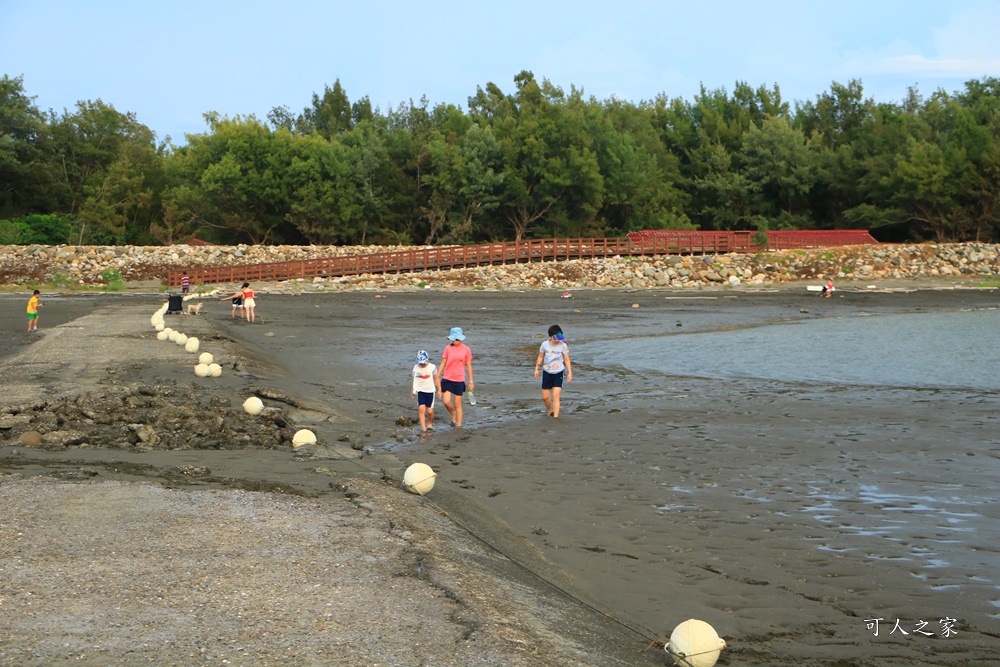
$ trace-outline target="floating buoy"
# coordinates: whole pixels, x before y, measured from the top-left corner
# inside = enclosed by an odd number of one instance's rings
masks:
[[[294,434],[292,442],[293,447],[299,447],[308,444],[314,444],[318,441],[315,435],[311,430],[305,429],[301,429]]]
[[[203,352],[199,357],[199,362],[206,365],[214,363],[214,358],[212,354],[207,352]]]
[[[253,416],[259,415],[263,411],[264,405],[260,398],[253,396],[246,399],[243,404],[244,411]]]
[[[637,303],[634,303],[630,306],[633,308],[638,308],[641,306]]]
[[[157,332],[156,338],[159,340],[167,340],[169,336],[169,332],[164,329]]]
[[[200,346],[200,342],[198,338],[194,337],[191,337],[186,340],[185,349],[187,352],[194,353],[198,352]]]
[[[195,366],[195,374],[199,377],[208,377],[210,374],[209,364],[200,363]]]
[[[188,340],[188,336],[182,333],[178,333],[175,338],[174,342],[180,346],[185,346]]]
[[[667,649],[671,656],[680,667],[712,667],[716,664],[720,653],[726,646],[725,641],[719,637],[714,628],[709,624],[703,621],[695,619],[690,619],[675,627],[671,634]]]
[[[433,489],[437,475],[429,465],[422,463],[414,463],[407,468],[404,474],[403,481],[405,487],[410,491],[420,495],[424,495]]]
[[[219,377],[222,373],[222,369],[220,365],[216,363],[211,363],[213,364],[209,364],[210,377]]]
[[[162,332],[165,328],[165,324],[161,321],[154,326],[154,329],[158,332]]]

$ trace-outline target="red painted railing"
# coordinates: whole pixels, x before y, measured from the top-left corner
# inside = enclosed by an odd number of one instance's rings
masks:
[[[280,281],[292,279],[325,278],[364,274],[393,273],[462,268],[490,265],[551,261],[629,255],[695,254],[756,252],[763,249],[752,244],[753,231],[714,231],[652,230],[631,233],[625,238],[578,238],[546,239],[461,246],[426,247],[411,250],[293,261],[218,267],[196,267],[187,271],[192,283],[203,284]],[[790,237],[786,240],[780,235],[788,232],[768,232],[771,249],[818,246],[821,238],[826,246],[876,242],[861,229],[867,240],[859,240],[858,230],[843,230],[834,232],[822,232],[825,236]],[[170,270],[166,285],[179,287],[183,271]],[[850,241],[834,242],[848,237]]]
[[[637,242],[641,239],[680,245],[689,247],[696,246],[699,239],[706,239],[709,245],[722,243],[720,236],[731,235],[735,237],[733,245],[740,248],[734,252],[756,252],[767,250],[871,244],[878,243],[867,230],[776,230],[766,232],[767,248],[751,243],[757,232],[735,231],[693,231],[671,230],[645,230],[631,233],[627,236]]]

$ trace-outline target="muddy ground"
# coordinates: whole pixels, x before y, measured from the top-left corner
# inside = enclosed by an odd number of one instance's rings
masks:
[[[49,298],[39,335],[10,331],[2,345],[4,403],[27,406],[0,419],[7,497],[59,492],[125,483],[146,493],[208,493],[212,501],[270,503],[275,497],[316,504],[293,509],[300,525],[320,521],[315,511],[370,512],[369,532],[346,526],[371,561],[440,592],[456,606],[437,615],[396,610],[388,623],[379,626],[386,580],[371,579],[347,605],[383,642],[396,622],[427,638],[435,664],[665,664],[663,652],[641,650],[688,617],[708,620],[730,644],[719,664],[780,665],[973,665],[1000,659],[1000,644],[987,584],[930,592],[893,559],[858,559],[816,550],[817,526],[809,520],[787,520],[813,472],[847,475],[873,484],[912,477],[916,494],[931,443],[947,431],[974,455],[937,470],[988,490],[995,476],[998,396],[942,392],[929,404],[904,391],[866,390],[836,397],[844,409],[833,414],[819,408],[831,396],[821,388],[777,383],[715,383],[678,376],[667,381],[606,372],[577,357],[561,420],[546,419],[530,369],[547,324],[558,322],[579,341],[613,341],[681,326],[689,332],[815,317],[997,307],[996,292],[980,290],[843,291],[830,301],[791,287],[780,291],[698,293],[597,291],[564,300],[547,293],[371,292],[258,298],[257,325],[231,319],[228,304],[212,304],[201,318],[174,316],[178,328],[198,336],[226,371],[217,380],[193,377],[193,355],[155,338],[148,318],[161,299],[155,295]],[[417,348],[439,354],[451,326],[464,326],[474,353],[479,406],[466,408],[466,428],[451,429],[440,406],[436,431],[422,438],[415,427],[407,377]],[[950,638],[870,634],[864,619],[958,616],[962,632]],[[20,591],[47,571],[52,531],[21,553],[20,576],[4,595],[26,611]],[[425,657],[394,650],[390,658],[346,635],[356,662],[328,655],[290,664],[421,664]],[[423,500],[398,488],[403,469],[416,460],[438,471],[436,489]],[[997,579],[995,539],[978,534],[980,562],[962,565],[985,582]],[[698,502],[679,511],[657,510],[675,485],[696,488]],[[784,484],[789,498],[761,514],[753,493]],[[47,645],[18,624],[15,649],[23,659]],[[155,655],[178,660],[206,642],[189,626],[184,644]],[[327,577],[310,576],[305,569],[296,578],[318,585],[328,601],[340,593]],[[304,426],[316,431],[320,444],[294,449],[290,436]],[[260,418],[243,414],[239,405],[249,395],[261,395],[267,408]],[[277,648],[266,642],[255,647],[258,663],[224,652],[236,664],[265,664]],[[34,506],[9,531],[56,519]],[[475,631],[448,634],[456,614],[476,617]],[[715,483],[720,469],[740,480],[742,497]],[[397,552],[370,556],[401,529],[407,533]],[[312,536],[314,546],[292,557],[311,558],[332,535]],[[41,446],[26,447],[17,440],[28,430],[39,431]],[[106,623],[96,622],[58,635],[84,637]],[[90,546],[119,553],[121,534]],[[888,439],[899,442],[875,460],[866,455]],[[55,587],[41,598],[64,605],[66,592]],[[269,555],[244,553],[240,562],[271,563]],[[310,627],[298,631],[306,646],[320,646]],[[138,598],[136,608],[153,614],[159,602]],[[24,308],[19,302],[0,300],[5,315]],[[169,546],[152,544],[143,551],[158,559]],[[16,487],[26,475],[44,491]],[[897,438],[901,423],[915,425],[905,438]],[[233,641],[254,644],[234,627]],[[157,509],[167,524],[176,508]],[[995,522],[996,503],[982,511]],[[216,516],[208,504],[201,520]]]

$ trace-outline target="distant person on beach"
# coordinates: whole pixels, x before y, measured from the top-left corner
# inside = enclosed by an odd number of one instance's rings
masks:
[[[254,293],[250,286],[249,282],[244,282],[240,290],[228,296],[218,299],[221,301],[228,299],[232,299],[234,308],[238,308],[237,299],[241,300],[245,320],[252,323],[255,322],[255,315],[254,311],[255,307]]]
[[[243,303],[242,292],[240,295],[232,298],[232,305],[231,318],[243,318]]]
[[[43,306],[44,304],[39,301],[40,294],[40,290],[34,290],[33,295],[29,300],[27,306],[27,315],[28,319],[27,332],[38,331],[38,320],[39,316],[38,312],[38,308]]]
[[[572,381],[572,371],[568,345],[565,341],[565,336],[559,325],[551,325],[548,330],[548,339],[541,344],[534,371],[534,377],[538,379],[540,366],[542,371],[542,396],[548,415],[555,418],[559,417],[561,402],[561,394],[564,375],[567,383]]]
[[[188,295],[190,288],[190,277],[186,270],[181,279],[181,287],[182,295]]]
[[[436,384],[441,393],[443,402],[451,417],[451,425],[457,428],[461,428],[463,419],[462,397],[466,390],[473,391],[474,387],[472,361],[473,356],[471,350],[463,342],[466,337],[460,327],[454,327],[450,329],[448,338],[450,342],[446,347],[442,356],[442,363],[437,372],[435,379]],[[466,385],[466,371],[468,371],[468,385]]]
[[[429,356],[426,351],[421,350],[417,353],[416,362],[412,370],[412,380],[411,397],[417,398],[419,419],[421,431],[433,430],[434,402],[436,391],[435,378],[436,366],[429,362]]]
[[[822,297],[832,297],[832,294],[835,288],[832,279],[828,279],[826,283],[822,288],[820,295]]]

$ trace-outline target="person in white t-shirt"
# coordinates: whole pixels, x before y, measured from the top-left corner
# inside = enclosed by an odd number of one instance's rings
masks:
[[[429,356],[426,351],[422,350],[417,353],[416,362],[411,374],[412,380],[411,397],[416,397],[418,401],[419,421],[422,433],[433,429],[434,405],[436,391],[435,378],[436,366],[429,362]]]
[[[542,396],[548,415],[555,418],[559,417],[561,402],[561,394],[564,376],[567,383],[572,381],[572,370],[568,346],[565,341],[565,336],[559,325],[551,325],[548,330],[549,338],[541,344],[534,371],[534,377],[539,379],[539,369],[542,368]]]

